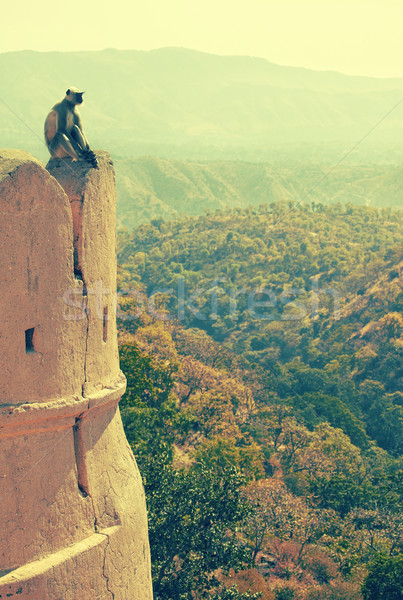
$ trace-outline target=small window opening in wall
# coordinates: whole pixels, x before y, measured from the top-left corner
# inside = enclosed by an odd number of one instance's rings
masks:
[[[32,328],[25,330],[25,345],[26,353],[30,353],[35,352],[34,341],[35,328]]]
[[[107,341],[108,329],[108,307],[104,307],[103,312],[103,341],[105,342]]]

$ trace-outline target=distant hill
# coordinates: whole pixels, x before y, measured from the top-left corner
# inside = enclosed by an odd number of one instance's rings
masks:
[[[43,53],[27,51],[0,54],[0,133],[3,145],[24,148],[45,160],[47,153],[42,143],[43,122],[49,108],[62,97],[67,86],[75,85],[87,91],[86,101],[82,111],[86,130],[93,146],[110,150],[114,156],[129,157],[147,153],[160,155],[212,158],[216,148],[226,149],[244,159],[280,144],[300,144],[301,152],[307,152],[307,144],[353,143],[367,134],[380,119],[386,117],[370,135],[373,144],[396,144],[403,136],[403,103],[386,118],[387,113],[403,95],[403,79],[382,79],[348,76],[333,72],[322,72],[276,65],[263,59],[239,56],[225,57],[179,48],[165,48],[148,52],[107,50],[94,52],[53,52]]]
[[[269,164],[234,161],[209,161],[204,162],[169,160],[151,157],[143,157],[135,159],[116,160],[118,205],[118,225],[130,228],[155,218],[171,219],[187,215],[200,215],[207,210],[213,211],[226,208],[243,208],[250,205],[255,206],[280,201],[329,203],[334,202],[372,205],[377,206],[402,206],[403,170],[392,167],[341,165],[333,169],[314,163],[286,168],[275,168]]]
[[[250,204],[254,205],[286,199],[292,199],[292,195],[282,184],[277,175],[273,175],[268,165],[263,163],[259,164],[223,161],[201,163],[188,161],[166,160],[150,157],[128,160],[117,160],[115,164],[117,172],[118,224],[125,226],[132,227],[142,222],[161,217],[165,219],[175,218],[185,215],[199,215],[208,210],[212,211],[230,207],[242,207]]]

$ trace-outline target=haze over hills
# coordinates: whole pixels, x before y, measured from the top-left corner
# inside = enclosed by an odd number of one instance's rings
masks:
[[[82,112],[84,127],[93,147],[108,149],[114,158],[117,172],[119,224],[130,227],[155,217],[175,217],[185,212],[191,215],[230,206],[241,207],[281,200],[334,201],[396,206],[401,203],[401,190],[403,152],[398,143],[403,136],[403,102],[387,114],[403,96],[403,79],[377,79],[275,65],[263,59],[239,56],[225,57],[179,48],[164,48],[152,51],[53,52],[44,53],[29,51],[0,54],[0,124],[1,146],[23,148],[46,162],[49,155],[43,141],[43,121],[50,107],[63,96],[66,86],[76,85],[87,91]],[[348,153],[360,141],[356,150]]]
[[[255,206],[280,201],[329,203],[334,202],[360,204],[375,206],[401,206],[403,169],[395,167],[341,165],[329,171],[328,167],[315,163],[290,167],[275,168],[268,163],[253,163],[237,161],[208,161],[202,162],[161,159],[154,157],[143,157],[135,159],[116,160],[118,205],[118,225],[131,228],[155,218],[177,218],[185,215],[199,215],[208,210],[212,211],[228,208],[243,208],[249,205]]]
[[[318,72],[306,69],[280,66],[259,58],[218,56],[180,48],[166,48],[147,52],[107,50],[94,52],[53,52],[43,53],[27,51],[0,54],[0,132],[3,146],[21,147],[46,160],[47,154],[42,142],[43,122],[49,108],[62,97],[67,85],[76,85],[87,91],[86,102],[82,110],[85,129],[94,147],[108,148],[114,156],[130,157],[148,153],[173,157],[211,159],[221,150],[221,156],[234,157],[248,160],[281,144],[300,144],[300,150],[306,154],[308,144],[351,144],[368,134],[377,122],[385,117],[370,135],[371,143],[379,145],[396,145],[403,135],[403,103],[386,116],[403,95],[403,79],[382,79],[348,76],[333,72]]]

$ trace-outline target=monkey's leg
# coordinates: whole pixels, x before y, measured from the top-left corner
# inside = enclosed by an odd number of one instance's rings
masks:
[[[57,132],[51,141],[48,145],[48,147],[52,157],[62,158],[68,156],[69,156],[74,160],[78,160],[79,156],[76,150],[73,145],[69,139],[65,134],[61,132]]]
[[[83,131],[76,125],[74,125],[70,133],[73,138],[84,152],[90,150],[90,147],[85,135]]]

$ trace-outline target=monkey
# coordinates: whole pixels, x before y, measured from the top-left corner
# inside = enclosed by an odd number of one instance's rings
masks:
[[[89,144],[83,131],[81,119],[77,106],[83,103],[83,92],[74,87],[70,87],[66,92],[64,99],[53,106],[46,119],[44,128],[45,132],[45,140],[52,158],[58,158],[71,157],[73,161],[83,159],[89,162],[93,168],[97,168],[98,164],[95,154],[90,148]]]

